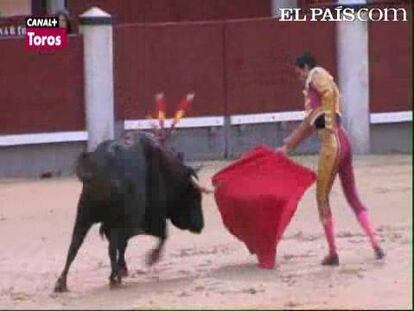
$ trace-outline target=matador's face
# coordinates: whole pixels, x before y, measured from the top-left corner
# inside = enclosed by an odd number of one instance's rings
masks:
[[[305,82],[308,76],[309,71],[309,67],[306,65],[305,64],[304,68],[300,68],[299,66],[295,66],[295,73],[297,74],[299,81],[303,82],[301,83],[305,83]]]
[[[61,14],[58,18],[59,18],[59,27],[62,28],[66,28],[67,26],[67,20],[65,15]]]

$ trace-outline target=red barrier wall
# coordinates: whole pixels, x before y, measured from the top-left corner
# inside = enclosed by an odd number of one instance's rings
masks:
[[[409,22],[373,22],[369,24],[369,55],[370,77],[370,108],[371,112],[381,112],[404,111],[412,110],[412,23],[411,6],[407,5],[405,7],[409,13]]]
[[[43,54],[26,51],[24,44],[24,39],[0,39],[0,46],[1,55],[0,60],[0,115],[0,135],[9,134],[81,130],[85,129],[83,101],[83,68],[82,41],[79,36],[74,37],[70,36],[68,40],[68,45],[65,50],[53,53]]]
[[[197,96],[192,106],[191,116],[223,115],[224,111],[223,59],[223,25],[215,23],[199,23],[195,24],[177,24],[166,27],[162,26],[149,26],[146,48],[146,79],[147,86],[146,101],[152,103],[152,97],[155,92],[164,91],[169,105],[167,111],[171,114],[176,107],[180,99],[188,92],[195,91]]]
[[[151,0],[143,3],[143,9],[145,13],[144,22],[151,23],[158,22],[196,21],[220,19],[222,16],[219,5],[219,1],[215,0],[211,1],[196,0],[192,1],[184,0],[179,0],[175,1],[171,0]]]
[[[117,19],[118,23],[139,23],[170,22],[219,20],[221,19],[238,18],[263,17],[271,15],[270,0],[67,0],[69,9],[72,16],[76,17],[83,12],[93,6],[97,6],[114,15]]]
[[[271,4],[269,0],[236,0],[238,1],[230,0],[221,0],[222,9],[223,13],[223,18],[226,19],[254,18],[261,17],[268,17],[272,16],[271,8]]]
[[[228,22],[226,26],[226,36],[225,40],[226,54],[227,102],[230,114],[241,114],[299,110],[303,110],[303,104],[302,87],[294,72],[294,59],[306,49],[313,53],[320,64],[329,70],[336,77],[336,50],[335,23],[282,22],[272,19]]]
[[[172,115],[182,97],[187,93],[193,91],[197,93],[191,109],[191,116],[224,115],[223,54],[223,24],[208,23],[164,25],[158,25],[147,26],[139,25],[118,27],[115,32],[115,66],[116,102],[119,107],[117,114],[118,118],[125,119],[143,118],[148,113],[154,111],[154,101],[153,96],[158,92],[164,92],[166,96],[168,116]]]
[[[295,75],[293,63],[297,55],[307,49],[314,53],[320,64],[327,68],[336,78],[336,37],[334,23],[286,23],[268,18],[263,19],[214,22],[167,24],[144,24],[122,25],[114,27],[115,83],[115,99],[118,119],[141,119],[154,110],[153,94],[162,91],[166,94],[169,117],[173,113],[180,99],[188,92],[193,91],[197,93],[190,116],[202,116],[230,114],[243,114],[299,110],[303,110],[302,88]],[[84,106],[82,40],[80,36],[70,36],[67,50],[49,54],[42,54],[25,51],[23,39],[0,39],[0,46],[0,104],[0,134],[26,133],[81,130],[85,128]],[[370,23],[369,28],[370,77],[370,100],[372,112],[411,110],[411,85],[412,81],[411,64],[411,23]]]
[[[119,120],[135,118],[144,118],[146,110],[150,108],[148,103],[144,100],[146,91],[145,78],[146,77],[144,64],[145,60],[145,26],[141,25],[114,27],[114,78],[115,90],[114,88],[116,118]]]
[[[67,0],[67,7],[71,15],[77,25],[78,16],[93,6],[97,6],[102,9],[106,11],[115,17],[118,22],[122,23],[143,22],[144,20],[145,12],[143,9],[143,5],[145,2],[145,0]]]
[[[293,65],[295,57],[307,49],[313,52],[322,65],[336,75],[335,25],[331,23],[285,23],[270,19],[237,21],[225,23],[192,23],[169,25],[135,25],[117,27],[115,32],[116,52],[116,96],[119,109],[118,118],[143,118],[147,112],[153,110],[153,94],[162,91],[166,92],[170,115],[182,96],[193,89],[197,94],[191,116],[222,115],[228,108],[228,113],[233,114],[256,113],[299,110],[303,109],[302,87],[295,74]],[[323,45],[320,38],[324,38]]]

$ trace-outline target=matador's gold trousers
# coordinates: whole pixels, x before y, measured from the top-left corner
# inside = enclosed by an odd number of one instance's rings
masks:
[[[352,162],[352,155],[351,146],[345,130],[340,126],[336,126],[332,130],[324,128],[318,130],[318,135],[320,139],[321,143],[318,166],[317,187],[316,194],[319,213],[322,222],[324,222],[331,213],[329,202],[329,197],[337,172],[339,175],[343,191],[348,202],[354,211],[356,215],[365,209],[359,198],[356,190]]]

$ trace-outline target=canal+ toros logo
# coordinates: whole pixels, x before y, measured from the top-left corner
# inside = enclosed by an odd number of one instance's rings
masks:
[[[25,45],[28,50],[35,51],[58,51],[63,49],[66,47],[67,37],[66,28],[59,27],[59,19],[56,17],[27,17],[26,20],[26,34]]]

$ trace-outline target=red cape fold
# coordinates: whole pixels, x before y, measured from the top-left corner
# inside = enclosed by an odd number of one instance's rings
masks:
[[[299,201],[308,187],[315,181],[316,175],[313,171],[289,159],[284,155],[264,146],[259,146],[244,154],[241,158],[215,174],[212,181],[215,188],[215,198],[224,224],[229,232],[245,243],[249,251],[257,255],[260,267],[270,269],[274,268],[277,245],[296,210]]]

